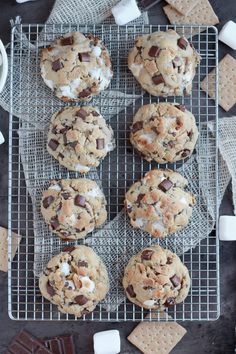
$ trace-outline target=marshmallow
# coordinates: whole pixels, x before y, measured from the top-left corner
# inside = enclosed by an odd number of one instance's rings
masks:
[[[220,32],[219,35],[219,40],[221,41],[233,49],[236,50],[236,23],[232,21],[228,21],[223,27]]]
[[[120,353],[121,348],[120,347],[120,338],[119,331],[117,330],[107,330],[109,331],[105,331],[99,332],[94,334],[93,338],[94,346],[94,353],[97,354],[116,354]]]
[[[136,0],[122,0],[111,9],[112,13],[115,19],[116,24],[119,25],[124,25],[131,21],[135,20],[137,18],[141,15],[141,13],[137,5]]]
[[[232,241],[236,240],[236,216],[231,216],[223,215],[225,216],[220,216],[219,223],[219,236],[220,240],[225,241]]]
[[[5,141],[3,134],[2,134],[0,130],[0,145],[4,143]]]

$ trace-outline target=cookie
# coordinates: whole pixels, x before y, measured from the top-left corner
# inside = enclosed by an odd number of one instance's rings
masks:
[[[39,279],[39,287],[42,295],[52,303],[57,305],[59,311],[80,317],[94,310],[97,304],[104,299],[109,289],[109,282],[106,268],[101,259],[91,248],[83,245],[77,246],[67,246],[64,251],[54,257],[49,261]]]
[[[112,128],[108,125],[107,125],[105,120],[100,114],[96,108],[88,106],[80,107],[76,106],[74,107],[66,107],[52,116],[51,123],[49,128],[47,146],[48,151],[58,162],[69,170],[78,171],[82,173],[87,173],[91,167],[97,167],[108,152],[113,150],[115,146]]]
[[[160,31],[145,35],[137,38],[135,42],[135,47],[129,52],[128,63],[129,68],[144,90],[155,96],[170,96],[174,95],[181,96],[185,94],[190,94],[192,89],[192,81],[195,75],[196,67],[200,60],[200,56],[186,38],[182,37],[173,30],[169,30],[165,32]]]
[[[187,110],[184,105],[169,103],[155,103],[142,106],[135,114],[131,128],[130,140],[133,145],[148,162],[154,160],[161,164],[169,162],[173,162],[187,158],[192,154],[198,137],[198,131],[193,114]]]
[[[109,53],[98,37],[94,37],[92,34],[86,35],[79,32],[73,32],[65,34],[65,36],[55,40],[50,46],[42,50],[41,63],[41,74],[45,83],[55,94],[58,98],[64,101],[75,101],[82,100],[86,101],[92,98],[93,95],[97,95],[107,88],[113,75]]]
[[[177,255],[166,249],[164,249],[157,245],[156,245],[145,248],[136,255],[131,258],[124,271],[123,284],[126,295],[130,301],[139,306],[147,309],[162,310],[182,302],[187,297],[190,286],[190,279],[188,270]]]
[[[59,180],[55,180],[51,181],[49,188],[43,192],[41,204],[41,211],[46,223],[49,225],[51,231],[56,234],[61,238],[67,240],[74,240],[83,238],[95,228],[100,226],[105,222],[107,217],[106,204],[106,199],[96,182],[88,179],[84,179]]]
[[[134,228],[138,228],[147,232],[154,237],[164,237],[177,231],[183,228],[187,225],[192,214],[192,208],[195,203],[195,197],[190,193],[184,190],[188,183],[186,179],[180,174],[171,170],[159,170],[155,169],[146,173],[143,179],[134,183],[127,192],[125,198],[125,205],[131,224]]]

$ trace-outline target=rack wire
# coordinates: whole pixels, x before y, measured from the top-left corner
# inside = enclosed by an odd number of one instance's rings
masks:
[[[48,173],[53,179],[55,170],[60,177],[69,178],[78,176],[63,169],[57,171],[57,167],[48,171],[47,162],[51,159],[42,145],[40,173],[37,165],[29,171],[30,162],[38,161],[39,144],[46,140],[47,130],[43,123],[44,117],[66,105],[55,98],[46,86],[41,89],[42,80],[40,76],[40,48],[49,44],[51,40],[67,32],[79,30],[84,33],[93,33],[101,38],[110,52],[114,73],[110,89],[114,93],[110,101],[104,100],[101,95],[95,99],[95,103],[105,115],[107,120],[114,130],[117,147],[102,163],[97,172],[107,199],[108,221],[112,221],[122,209],[125,192],[131,184],[146,172],[159,164],[145,162],[134,151],[127,138],[134,113],[143,104],[168,100],[157,98],[143,92],[127,68],[127,55],[134,42],[135,36],[171,28],[187,36],[201,55],[202,59],[194,79],[192,95],[186,97],[169,97],[168,101],[182,102],[195,115],[199,130],[199,144],[203,143],[202,137],[206,132],[206,127],[203,123],[215,122],[210,134],[206,133],[208,139],[203,149],[196,148],[194,158],[208,170],[208,157],[210,162],[209,178],[199,178],[196,210],[202,208],[201,186],[210,180],[208,191],[213,196],[210,200],[206,198],[206,215],[209,207],[213,212],[213,229],[208,222],[202,234],[199,229],[199,242],[196,246],[192,243],[191,226],[188,237],[188,251],[178,249],[178,253],[182,253],[181,258],[189,270],[192,281],[190,292],[185,301],[169,310],[163,320],[168,320],[170,314],[174,320],[213,320],[218,318],[220,309],[219,302],[219,248],[217,230],[218,210],[217,187],[217,119],[218,115],[217,96],[217,73],[215,77],[216,101],[211,100],[205,93],[200,91],[200,83],[207,73],[218,66],[217,31],[213,26],[125,26],[119,27],[112,25],[56,25],[26,24],[15,26],[12,30],[10,75],[11,85],[9,135],[9,250],[8,309],[10,318],[18,320],[75,320],[74,316],[58,313],[57,308],[41,297],[38,285],[38,277],[35,271],[35,261],[43,243],[49,237],[51,244],[57,242],[57,248],[61,249],[66,245],[43,228],[40,240],[35,236],[37,224],[35,204],[37,199],[38,182],[48,183]],[[147,311],[132,304],[123,296],[122,301],[118,297],[121,286],[120,272],[117,271],[116,286],[113,290],[113,299],[117,295],[117,311],[107,311],[101,302],[91,314],[84,316],[79,320],[116,321],[139,321],[145,319]],[[16,255],[12,261],[11,230],[21,235],[22,239]],[[171,242],[173,251],[177,250],[177,235],[173,235],[170,242],[168,238],[164,241],[164,246],[168,248]],[[124,263],[129,261],[125,258],[127,237],[124,231],[122,242]],[[184,171],[186,163],[178,162],[169,167]],[[109,258],[109,239],[103,238],[107,249],[101,256]],[[93,233],[89,239],[92,246],[97,244]],[[132,237],[133,250],[137,249],[137,238]],[[112,259],[110,263],[120,267],[125,266]],[[144,241],[146,236],[141,232],[139,243]],[[26,141],[31,137],[30,146]],[[40,135],[41,139],[31,139]],[[125,96],[119,95],[120,90]],[[154,241],[149,237],[150,243]]]

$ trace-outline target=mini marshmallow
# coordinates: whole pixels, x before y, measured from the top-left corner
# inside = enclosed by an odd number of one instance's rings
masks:
[[[60,269],[62,273],[66,276],[68,276],[70,273],[70,267],[68,263],[66,262],[62,262],[60,266]]]
[[[115,19],[116,24],[119,25],[124,25],[131,21],[135,20],[137,18],[141,15],[141,13],[137,5],[136,0],[122,0],[111,9],[112,13]]]
[[[4,143],[5,141],[3,134],[2,134],[0,130],[0,145]]]
[[[120,353],[121,348],[120,347],[120,338],[119,331],[117,330],[107,330],[109,331],[105,331],[99,332],[94,334],[93,338],[94,346],[94,353],[97,354],[116,354]]]
[[[236,50],[236,23],[232,21],[228,21],[223,27],[220,32],[219,35],[219,40],[227,45],[233,49]]]
[[[236,241],[236,216],[231,216],[223,215],[225,216],[220,216],[219,223],[219,236],[220,240],[225,241]]]
[[[56,184],[51,186],[48,188],[51,190],[61,191],[61,187],[58,185]]]

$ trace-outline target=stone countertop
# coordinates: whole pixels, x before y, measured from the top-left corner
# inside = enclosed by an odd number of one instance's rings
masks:
[[[221,294],[221,316],[217,321],[207,322],[186,322],[180,323],[188,330],[183,340],[173,349],[172,354],[230,354],[234,352],[234,329],[236,322],[236,242],[221,243],[220,242],[220,272]],[[4,352],[12,338],[22,327],[39,337],[48,337],[65,333],[74,333],[76,341],[76,354],[93,354],[92,337],[95,332],[110,329],[119,329],[121,337],[122,354],[130,353],[135,354],[140,352],[125,339],[137,323],[104,323],[82,322],[19,322],[10,320],[7,313],[7,274],[0,272],[0,353]],[[0,16],[0,37],[5,44],[9,42],[10,36],[10,28],[9,19],[20,14],[23,23],[43,23],[47,18],[53,5],[54,0],[42,0],[17,5],[14,0],[2,1]],[[7,226],[7,189],[8,171],[7,167],[8,159],[8,113],[0,109],[0,129],[6,138],[6,143],[0,146],[0,206],[0,225]],[[236,21],[236,0],[225,1],[219,0],[210,0],[212,5],[220,20],[219,30],[229,19]],[[167,24],[168,21],[162,9],[165,1],[162,1],[150,10],[150,23],[161,24]],[[233,214],[232,206],[231,189],[229,185],[220,209],[220,214]],[[228,53],[236,57],[236,52],[220,42],[219,49],[219,59]],[[221,117],[236,114],[236,106],[227,115],[221,108],[219,111]]]

